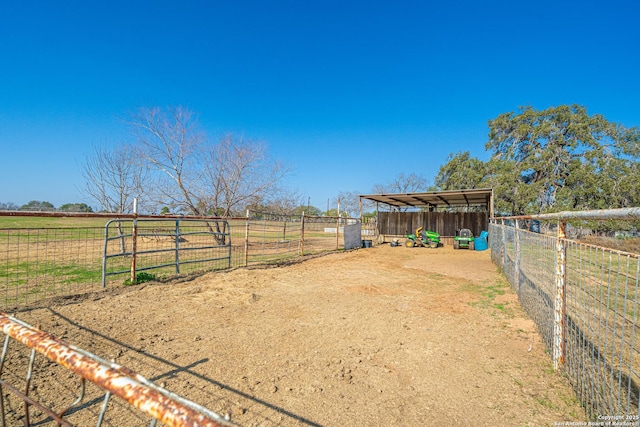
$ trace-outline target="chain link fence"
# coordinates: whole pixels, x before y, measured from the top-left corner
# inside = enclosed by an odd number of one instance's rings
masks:
[[[548,350],[552,355],[555,367],[565,373],[590,416],[597,420],[615,420],[637,425],[640,413],[640,335],[638,331],[640,272],[640,255],[565,238],[573,220],[640,220],[640,209],[624,210],[577,212],[499,219],[490,224],[490,245],[492,261],[502,268],[525,310],[534,321]],[[532,232],[531,221],[554,221],[542,228],[555,231],[555,235]]]

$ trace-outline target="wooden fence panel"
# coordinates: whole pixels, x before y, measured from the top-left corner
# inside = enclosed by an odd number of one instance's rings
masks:
[[[457,230],[461,228],[469,228],[475,236],[479,235],[481,231],[488,229],[488,212],[426,212],[378,212],[378,220],[379,234],[384,235],[404,235],[407,233],[413,233],[417,228],[421,226],[428,230],[434,231],[438,233],[442,236],[455,236]]]

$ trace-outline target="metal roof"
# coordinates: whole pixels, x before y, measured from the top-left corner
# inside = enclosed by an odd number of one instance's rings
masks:
[[[431,208],[444,207],[475,206],[486,206],[487,210],[491,210],[491,202],[493,189],[472,189],[448,191],[444,191],[413,193],[382,194],[360,195],[360,199],[365,199],[385,204],[396,207],[433,207]]]

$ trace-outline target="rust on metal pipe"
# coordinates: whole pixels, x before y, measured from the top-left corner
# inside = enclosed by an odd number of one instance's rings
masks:
[[[634,207],[632,208],[625,208],[609,209],[586,211],[567,211],[543,214],[520,215],[505,217],[497,217],[493,219],[527,219],[550,220],[625,220],[640,219],[640,207]]]
[[[97,356],[90,355],[45,332],[36,329],[0,312],[0,327],[4,333],[62,366],[95,384],[114,395],[118,396],[145,413],[167,425],[179,427],[216,427],[233,425],[223,418],[201,407],[197,410],[182,403],[171,397],[169,392],[151,384],[148,380],[128,368],[113,363],[109,364],[99,360]],[[204,415],[200,410],[208,411],[209,415]]]

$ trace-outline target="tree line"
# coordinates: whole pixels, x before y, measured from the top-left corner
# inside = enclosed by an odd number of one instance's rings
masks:
[[[171,213],[202,216],[243,216],[247,209],[282,214],[339,215],[358,216],[359,209],[359,191],[339,191],[340,208],[327,206],[327,212],[305,203],[298,193],[285,189],[282,184],[291,168],[271,156],[262,142],[227,134],[215,139],[203,132],[195,113],[183,107],[138,109],[125,118],[131,140],[106,147],[97,145],[81,166],[84,182],[83,195],[99,203],[101,212],[132,213],[134,197],[145,213]],[[564,105],[541,110],[525,107],[502,114],[488,122],[489,131],[485,149],[490,154],[487,162],[471,155],[469,151],[451,153],[439,170],[432,185],[422,175],[400,173],[389,184],[374,184],[370,193],[401,193],[482,188],[494,188],[495,215],[523,215],[569,210],[584,210],[640,206],[640,129],[611,122],[601,115],[588,113],[585,107],[577,105]],[[0,209],[48,211],[57,210],[50,202],[32,201],[20,207],[12,203],[0,203]],[[83,203],[61,205],[60,211],[92,212],[92,208]],[[365,212],[375,208],[365,205]]]
[[[16,210],[42,212],[86,212],[90,213],[94,210],[85,203],[66,203],[57,208],[52,203],[45,201],[32,200],[25,204],[20,206],[12,202],[0,202],[0,210],[17,211]]]

